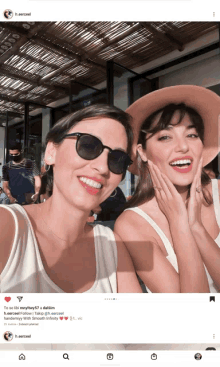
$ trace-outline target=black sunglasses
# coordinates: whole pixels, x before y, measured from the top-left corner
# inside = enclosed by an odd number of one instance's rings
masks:
[[[86,160],[92,160],[96,158],[101,155],[104,149],[109,149],[108,158],[108,166],[110,171],[115,174],[121,174],[125,173],[127,169],[133,162],[130,158],[128,154],[120,150],[113,150],[109,147],[102,144],[101,140],[94,136],[89,134],[83,133],[73,133],[69,134],[65,134],[65,138],[75,136],[77,137],[76,148],[78,155],[82,158]]]

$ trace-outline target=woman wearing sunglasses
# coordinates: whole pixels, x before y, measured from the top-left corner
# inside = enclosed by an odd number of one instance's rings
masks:
[[[51,129],[46,138],[45,167],[53,181],[53,194],[46,202],[22,207],[16,204],[0,207],[0,229],[1,237],[0,241],[1,261],[1,292],[42,292],[53,293],[76,292],[80,293],[87,292],[93,293],[102,292],[141,292],[130,257],[119,236],[115,236],[109,228],[99,225],[93,227],[87,224],[87,219],[91,210],[96,207],[108,197],[124,177],[126,170],[131,163],[129,156],[132,142],[132,134],[129,115],[115,107],[103,106],[90,106],[80,111],[73,113],[62,119]]]
[[[139,176],[139,182],[133,197],[128,203],[127,209],[116,222],[115,231],[119,234],[129,250],[136,270],[146,287],[147,292],[163,293],[216,292],[220,292],[220,237],[219,228],[220,224],[219,185],[217,180],[210,180],[202,167],[212,161],[219,151],[220,97],[211,91],[201,87],[184,85],[166,88],[150,93],[136,101],[127,110],[133,117],[133,123],[135,136],[133,148],[134,162],[130,167],[131,171]]]

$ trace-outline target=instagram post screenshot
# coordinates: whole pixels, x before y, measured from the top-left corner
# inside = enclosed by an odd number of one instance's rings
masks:
[[[202,5],[196,0],[81,1],[25,0],[4,2],[0,4],[0,365],[44,365],[105,366],[188,365],[219,366],[220,360],[220,57],[220,13],[217,0]]]

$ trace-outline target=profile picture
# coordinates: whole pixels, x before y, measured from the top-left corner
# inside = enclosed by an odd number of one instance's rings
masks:
[[[3,14],[5,15],[3,16],[7,19],[11,19],[13,17],[13,13],[10,9],[6,9]]]
[[[114,357],[112,353],[108,353],[107,356],[108,361],[109,360],[113,360]]]
[[[7,341],[11,341],[13,339],[13,335],[10,331],[6,331],[4,334],[4,339]]]
[[[194,356],[195,359],[197,360],[201,360],[202,358],[202,357],[201,353],[196,353]]]

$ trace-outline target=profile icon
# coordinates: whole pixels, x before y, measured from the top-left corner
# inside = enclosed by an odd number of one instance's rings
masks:
[[[13,339],[13,335],[10,331],[6,331],[4,334],[4,339],[7,341],[11,341]]]
[[[7,19],[11,19],[13,17],[13,13],[12,10],[8,9],[6,9],[3,14],[5,15],[3,16]]]
[[[114,357],[112,353],[108,353],[107,356],[107,360],[113,360]]]
[[[197,360],[201,360],[202,358],[202,357],[201,353],[196,353],[194,356],[195,359]]]

